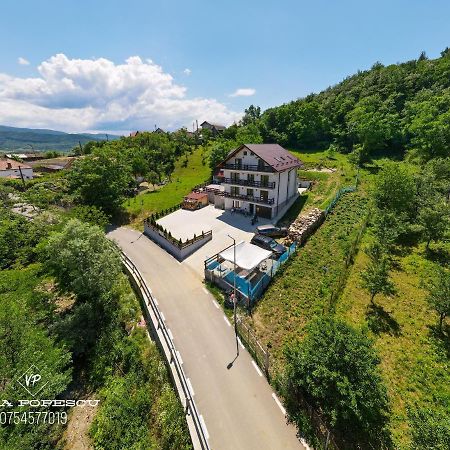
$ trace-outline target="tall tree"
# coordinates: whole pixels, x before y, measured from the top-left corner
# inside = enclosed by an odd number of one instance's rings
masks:
[[[361,284],[363,288],[367,290],[370,295],[370,300],[373,306],[376,294],[383,294],[387,296],[394,295],[396,291],[395,286],[389,276],[389,273],[391,264],[388,258],[380,244],[375,243],[368,248],[367,253],[369,257],[369,263],[366,268],[361,274]]]
[[[450,271],[446,270],[442,268],[438,268],[432,280],[428,284],[428,291],[429,291],[427,299],[430,305],[435,309],[439,316],[439,328],[442,334],[443,330],[443,324],[446,317],[450,315]]]
[[[244,115],[241,121],[242,125],[248,125],[257,121],[261,116],[261,108],[258,106],[250,105],[249,107],[244,110]]]
[[[420,208],[419,212],[418,221],[421,227],[423,236],[425,240],[427,250],[432,241],[437,241],[443,238],[450,231],[450,205],[442,198],[436,198],[436,196],[431,200],[425,200],[425,205]]]
[[[409,217],[413,210],[415,199],[415,184],[413,175],[409,170],[400,164],[391,162],[384,165],[376,178],[373,195],[375,203],[378,209],[390,211],[394,213],[399,217],[404,216]]]
[[[318,411],[320,411],[329,426],[346,437],[360,448],[384,448],[389,439],[386,432],[387,414],[389,410],[387,394],[379,369],[380,360],[372,346],[372,342],[365,334],[338,320],[321,317],[313,320],[308,327],[306,336],[303,341],[290,344],[285,351],[287,361],[285,393],[287,401],[289,416],[302,430],[302,412],[305,400]]]
[[[119,252],[114,243],[106,238],[100,228],[81,222],[76,219],[70,219],[61,232],[53,234],[49,239],[45,249],[46,263],[47,267],[56,278],[61,287],[76,294],[81,299],[95,299],[110,291],[121,270],[121,262]]]
[[[113,151],[105,146],[97,150],[92,154],[76,161],[68,175],[70,189],[81,203],[98,207],[108,214],[112,215],[120,209],[126,193],[130,186],[132,181],[131,174],[131,169],[122,153]]]

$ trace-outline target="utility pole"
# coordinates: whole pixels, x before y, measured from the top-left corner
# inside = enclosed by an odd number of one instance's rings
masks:
[[[234,273],[233,280],[233,300],[234,322],[235,336],[236,342],[236,346],[237,356],[239,356],[238,334],[237,325],[237,316],[236,318],[237,310],[237,306],[236,285],[236,243],[234,238],[228,234],[228,235],[233,241],[233,258],[234,264],[233,275]]]
[[[22,182],[22,183],[25,188],[25,182],[23,174],[21,168],[20,164],[19,166],[18,166]]]

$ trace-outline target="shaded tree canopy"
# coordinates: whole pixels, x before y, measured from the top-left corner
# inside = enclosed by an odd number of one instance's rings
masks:
[[[329,318],[315,318],[309,325],[307,334],[303,341],[291,344],[286,351],[287,364],[286,377],[286,394],[290,416],[299,426],[302,399],[306,400],[309,404],[322,413],[330,427],[353,442],[347,444],[346,449],[360,444],[365,449],[364,443],[369,443],[380,449],[388,440],[385,430],[389,408],[387,394],[379,369],[380,360],[372,346],[372,341],[363,333],[353,328],[344,322]]]
[[[450,155],[450,124],[449,120],[450,84],[450,51],[444,50],[439,58],[430,61],[423,55],[417,60],[385,66],[379,63],[373,65],[371,69],[362,71],[323,91],[267,110],[257,119],[250,107],[244,116],[245,123],[257,123],[265,142],[277,142],[283,145],[300,149],[325,148],[334,143],[342,152],[350,152],[356,144],[362,145],[368,153],[368,157],[379,151],[390,154],[408,150],[425,160],[438,156],[445,157]]]

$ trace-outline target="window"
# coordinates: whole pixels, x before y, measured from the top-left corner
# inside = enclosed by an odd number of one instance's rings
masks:
[[[245,157],[247,155],[247,151],[245,151],[243,153]]]
[[[269,182],[269,176],[267,175],[261,175],[261,186],[267,187]]]
[[[249,196],[253,197],[254,193],[253,189],[249,188],[247,190],[247,196]]]

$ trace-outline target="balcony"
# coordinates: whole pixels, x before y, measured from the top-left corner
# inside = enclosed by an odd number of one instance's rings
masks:
[[[224,196],[227,197],[231,198],[245,201],[249,202],[266,204],[270,205],[274,204],[274,198],[270,198],[258,197],[247,195],[237,194],[228,192],[224,192]]]
[[[223,164],[223,169],[235,170],[246,171],[265,172],[269,172],[270,173],[274,172],[273,168],[271,166],[257,165],[234,164]]]
[[[275,187],[275,182],[269,182],[253,181],[242,179],[222,178],[222,183],[227,184],[235,185],[252,187],[261,188],[274,189]]]

